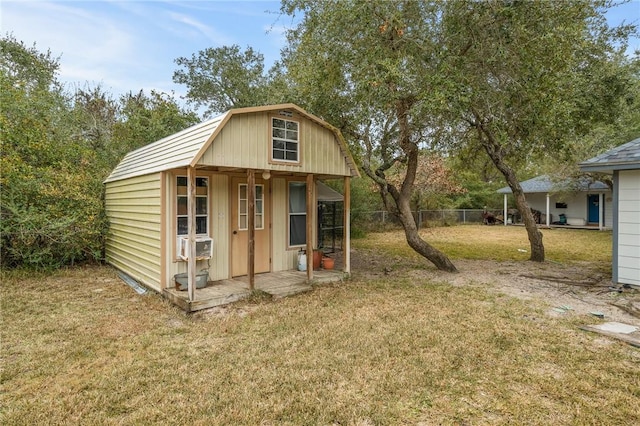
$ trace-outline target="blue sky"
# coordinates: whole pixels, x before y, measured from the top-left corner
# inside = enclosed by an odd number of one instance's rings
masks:
[[[263,53],[267,67],[278,59],[280,48],[284,46],[284,29],[292,24],[290,16],[279,16],[279,1],[116,1],[96,0],[92,1],[64,0],[47,1],[25,0],[0,0],[0,30],[2,34],[11,33],[29,46],[35,43],[39,51],[50,49],[53,55],[60,58],[60,80],[70,87],[99,84],[115,95],[143,89],[148,93],[152,89],[164,92],[174,92],[178,97],[184,95],[187,89],[173,83],[172,76],[177,67],[173,60],[182,56],[188,57],[204,48],[236,44],[244,48],[250,46]],[[623,20],[640,24],[640,0],[635,1],[610,11],[607,16],[611,24],[618,24]],[[640,39],[635,38],[630,48],[640,50]]]
[[[280,49],[284,44],[284,24],[291,25],[291,17],[279,15],[279,1],[67,1],[0,0],[0,22],[2,34],[11,33],[30,47],[34,42],[39,51],[50,49],[53,55],[60,58],[60,80],[71,87],[84,86],[86,82],[102,85],[104,89],[117,95],[142,89],[148,92],[152,89],[183,95],[187,89],[173,83],[172,76],[177,67],[174,60],[180,56],[190,57],[204,48],[236,44],[244,48],[250,46],[262,53],[268,66],[278,59]]]

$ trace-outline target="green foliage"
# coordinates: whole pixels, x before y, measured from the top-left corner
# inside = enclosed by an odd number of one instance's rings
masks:
[[[1,40],[3,53],[0,77],[0,135],[3,146],[1,161],[2,177],[0,181],[2,194],[0,202],[2,220],[0,224],[2,261],[3,266],[27,266],[41,268],[51,268],[87,259],[100,259],[107,222],[104,216],[101,199],[101,178],[91,167],[95,157],[91,149],[75,136],[69,99],[65,96],[55,78],[58,63],[47,54],[40,54],[33,48],[29,48],[12,38],[8,37]]]
[[[175,71],[173,78],[176,83],[184,84],[188,87],[187,98],[198,107],[206,107],[206,114],[210,115],[223,112],[233,108],[248,107],[266,103],[266,93],[267,82],[264,72],[264,56],[248,47],[243,53],[238,45],[208,48],[189,58],[183,57],[178,58],[174,61],[183,68]]]
[[[0,39],[0,138],[2,145],[0,188],[0,251],[3,267],[20,267],[48,269],[83,261],[94,261],[102,259],[108,224],[103,205],[103,181],[124,154],[132,149],[180,130],[197,121],[195,114],[183,111],[169,96],[154,94],[147,98],[142,92],[135,97],[123,98],[120,103],[99,87],[78,90],[70,97],[56,80],[58,63],[48,52],[43,54],[8,36]]]

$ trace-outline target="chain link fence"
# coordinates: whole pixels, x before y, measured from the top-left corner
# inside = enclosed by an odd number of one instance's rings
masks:
[[[451,209],[449,210],[422,210],[412,212],[418,227],[444,226],[468,224],[483,224],[483,209]],[[353,224],[367,230],[383,229],[400,227],[401,224],[397,216],[386,211],[365,211],[357,212],[352,218]]]

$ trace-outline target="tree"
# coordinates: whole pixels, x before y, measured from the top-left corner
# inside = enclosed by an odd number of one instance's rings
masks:
[[[0,190],[2,194],[0,201],[0,249],[3,266],[28,266],[42,268],[50,268],[86,259],[99,259],[107,224],[103,211],[100,195],[102,188],[101,181],[92,166],[95,157],[89,147],[74,137],[75,129],[71,111],[71,102],[56,79],[58,63],[48,52],[40,54],[35,47],[28,47],[8,35],[0,40],[0,139],[2,143]]]
[[[207,115],[224,112],[228,109],[259,105],[265,103],[267,94],[267,79],[264,73],[264,59],[263,55],[249,47],[242,53],[238,45],[208,48],[199,52],[198,55],[193,54],[191,58],[181,57],[175,60],[176,64],[185,68],[176,70],[173,77],[174,82],[188,86],[187,99],[198,107],[205,107]]]
[[[543,241],[521,187],[516,171],[530,162],[541,161],[547,156],[557,156],[578,141],[599,123],[612,122],[620,110],[621,100],[629,86],[621,70],[614,42],[628,38],[629,27],[612,30],[607,27],[603,12],[608,3],[597,1],[529,2],[489,0],[481,2],[451,0],[447,3],[443,14],[444,34],[442,49],[447,52],[448,83],[454,88],[447,103],[453,126],[472,131],[465,134],[464,141],[481,146],[510,186],[527,231],[531,247],[531,261],[543,261],[545,257]]]
[[[433,153],[429,153],[422,151],[419,155],[413,192],[411,198],[415,210],[443,208],[449,197],[454,195],[466,193],[466,190],[458,183],[453,170],[447,166],[445,159],[438,155]],[[386,174],[389,182],[395,186],[400,186],[406,174],[406,168],[404,164],[400,163],[396,163]]]
[[[396,213],[403,227],[408,244],[440,269],[454,272],[456,268],[447,256],[421,238],[410,206],[419,164],[420,150],[433,144],[440,126],[433,113],[432,104],[440,102],[438,31],[442,3],[407,1],[385,2],[352,1],[348,2],[329,2],[318,0],[284,0],[282,10],[286,14],[303,13],[299,25],[289,33],[289,45],[285,52],[284,65],[302,104],[341,129],[356,151],[362,153],[362,170],[378,185],[383,201],[391,200],[390,210]],[[390,178],[389,171],[400,162],[405,173],[397,184]]]
[[[114,147],[104,155],[110,158],[110,168],[114,168],[124,155],[131,151],[180,131],[197,123],[199,119],[196,113],[180,106],[170,94],[153,91],[148,95],[141,90],[137,93],[130,92],[121,97],[119,103],[119,119],[114,128]]]

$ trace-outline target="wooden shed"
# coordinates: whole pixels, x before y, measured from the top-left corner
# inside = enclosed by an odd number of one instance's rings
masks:
[[[127,154],[106,180],[106,210],[111,225],[105,253],[109,263],[142,285],[161,293],[176,289],[176,276],[186,279],[187,311],[205,284],[243,276],[252,291],[256,275],[297,269],[301,249],[311,254],[316,245],[317,221],[317,182],[335,179],[342,180],[344,189],[344,248],[341,261],[343,274],[350,274],[349,235],[350,178],[360,176],[340,130],[293,104],[277,105],[234,109]],[[308,267],[305,278],[308,283],[314,279],[313,268]]]
[[[580,167],[582,171],[613,174],[613,227],[612,280],[617,283],[632,285],[640,289],[640,138],[638,138],[581,163]]]

